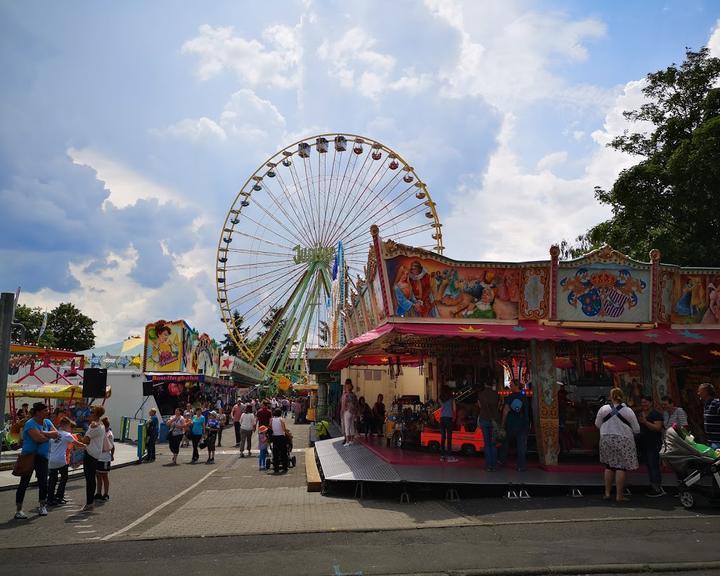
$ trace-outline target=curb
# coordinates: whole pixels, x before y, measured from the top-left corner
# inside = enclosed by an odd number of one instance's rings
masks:
[[[604,564],[588,565],[577,565],[534,567],[504,568],[494,568],[452,571],[437,573],[415,573],[424,576],[534,576],[593,574],[617,574],[640,573],[671,573],[720,569],[720,561],[707,561],[705,562],[651,563]],[[383,576],[407,576],[407,574],[386,574]]]

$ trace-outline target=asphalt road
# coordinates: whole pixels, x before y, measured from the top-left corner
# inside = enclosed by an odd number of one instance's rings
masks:
[[[183,574],[299,574],[382,574],[511,573],[558,573],[559,567],[567,567],[566,574],[603,573],[635,573],[653,566],[675,574],[720,575],[720,510],[707,509],[688,512],[672,496],[656,499],[634,496],[630,505],[609,505],[593,494],[579,499],[557,494],[513,502],[491,495],[446,502],[432,493],[419,493],[411,505],[400,505],[393,492],[373,494],[373,498],[359,501],[342,491],[329,497],[306,493],[302,453],[298,453],[298,467],[278,477],[257,470],[257,459],[240,459],[233,448],[218,449],[215,465],[189,465],[190,451],[183,450],[180,466],[167,466],[167,447],[160,447],[157,462],[111,471],[111,500],[87,515],[77,511],[85,498],[83,480],[72,480],[67,487],[75,505],[52,510],[47,518],[34,515],[27,522],[13,521],[14,491],[0,492],[0,510],[5,510],[5,520],[0,519],[0,565],[30,574],[75,574],[87,572],[125,576],[153,571],[181,570]],[[296,446],[304,444],[308,428],[296,427]],[[27,512],[38,492],[32,488],[25,499]],[[704,565],[674,565],[689,562],[718,562],[693,572]]]

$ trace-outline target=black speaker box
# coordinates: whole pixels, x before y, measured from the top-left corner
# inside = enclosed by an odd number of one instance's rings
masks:
[[[143,396],[152,396],[153,394],[153,388],[154,386],[152,381],[144,381],[143,384]]]
[[[83,398],[104,398],[106,393],[107,383],[107,369],[93,368],[88,368],[84,370],[83,379]]]

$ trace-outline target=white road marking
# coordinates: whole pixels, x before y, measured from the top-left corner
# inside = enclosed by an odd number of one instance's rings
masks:
[[[204,476],[198,481],[165,502],[156,507],[127,526],[102,538],[104,542],[116,536],[124,533],[146,520],[162,509],[179,499],[198,486],[218,470],[219,469],[213,469]]]
[[[87,531],[78,531],[78,534],[86,534],[94,533],[98,532],[95,530],[89,530]]]

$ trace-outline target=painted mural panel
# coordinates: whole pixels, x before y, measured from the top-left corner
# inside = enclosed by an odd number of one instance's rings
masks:
[[[367,287],[363,290],[362,295],[363,303],[369,327],[369,329],[375,328],[378,324],[373,305],[371,302],[371,291],[370,287]]]
[[[193,374],[203,374],[214,377],[219,377],[220,369],[220,360],[221,352],[220,347],[207,333],[198,334],[198,331],[187,331],[191,335],[189,353],[187,356],[187,371]]]
[[[619,322],[649,322],[651,318],[651,291],[650,270],[635,269],[621,264],[598,262],[570,268],[559,268],[558,273],[557,306],[558,320],[569,321]]]
[[[371,282],[372,288],[372,298],[376,313],[378,323],[382,322],[386,317],[384,306],[384,302],[382,294],[382,288],[379,274],[379,270]]]
[[[549,313],[549,272],[547,268],[528,268],[523,271],[522,298],[520,304],[520,317],[524,319],[541,319],[547,317]]]
[[[672,322],[690,324],[720,324],[720,275],[696,274],[681,274],[676,276],[673,287],[672,310]]]
[[[521,269],[456,265],[447,264],[428,259],[406,256],[397,256],[386,261],[392,296],[393,315],[405,317],[441,318],[477,318],[511,320],[518,318],[518,306],[521,296]]]
[[[184,321],[168,321],[160,320],[146,326],[145,335],[145,359],[143,371],[150,372],[180,372],[184,370],[185,345],[184,336],[186,325]]]
[[[674,273],[667,271],[662,271],[660,274],[659,291],[659,298],[658,321],[661,323],[671,323],[671,317],[673,298]]]

